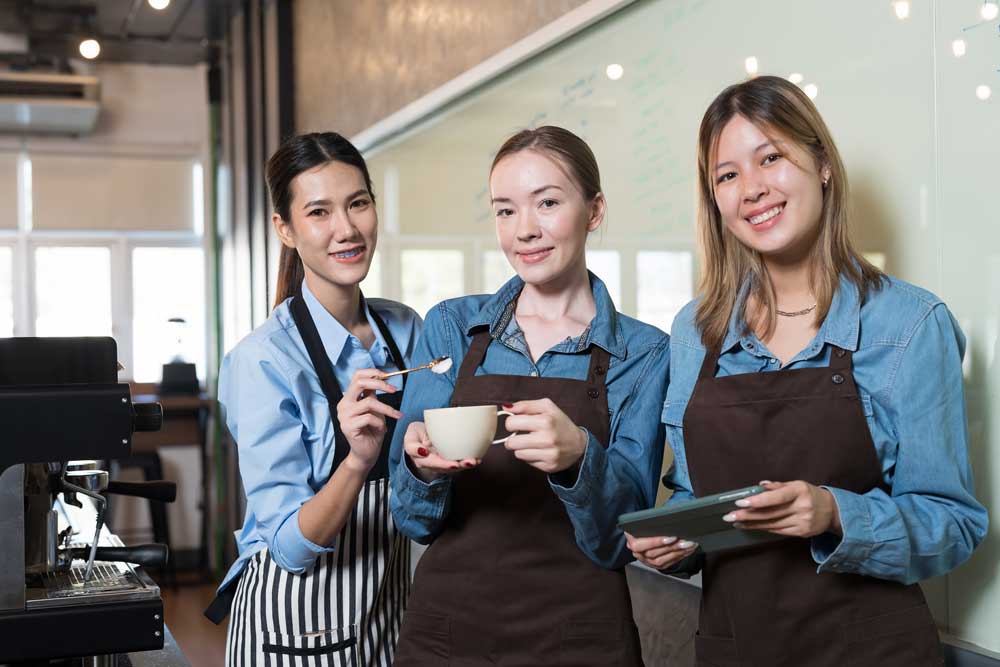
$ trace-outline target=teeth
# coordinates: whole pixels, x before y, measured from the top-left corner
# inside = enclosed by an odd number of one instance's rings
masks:
[[[779,205],[759,215],[749,218],[749,222],[754,225],[758,225],[775,217],[783,211],[783,205]]]
[[[339,253],[335,253],[334,256],[338,258],[349,258],[357,256],[361,253],[361,249],[355,249],[353,250]]]

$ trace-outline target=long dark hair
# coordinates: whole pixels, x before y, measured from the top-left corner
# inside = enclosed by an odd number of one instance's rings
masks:
[[[358,168],[362,173],[368,193],[374,204],[375,198],[369,172],[363,157],[354,145],[340,134],[333,132],[299,134],[287,138],[268,160],[266,166],[266,179],[274,211],[286,222],[291,223],[290,203],[293,197],[292,182],[300,173],[331,162],[340,162]],[[304,267],[296,249],[282,245],[280,255],[274,308],[291,296],[299,294],[304,276]]]

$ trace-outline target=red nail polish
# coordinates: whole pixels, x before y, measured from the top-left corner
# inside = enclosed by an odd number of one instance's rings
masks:
[[[473,467],[473,464],[469,462],[462,463],[464,467],[469,468]]]
[[[417,452],[418,456],[425,457],[429,454],[428,450],[423,447],[418,447]]]
[[[502,406],[504,409],[508,409],[508,410],[514,407],[512,403],[503,403]]]

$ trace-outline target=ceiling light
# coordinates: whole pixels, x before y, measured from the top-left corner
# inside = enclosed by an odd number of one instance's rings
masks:
[[[996,19],[1000,13],[1000,9],[996,2],[988,1],[983,3],[980,9],[980,14],[983,19],[989,21]]]
[[[990,87],[986,85],[979,85],[976,89],[976,95],[980,100],[984,101],[988,100],[991,96],[992,91]]]
[[[902,20],[908,18],[910,11],[910,2],[907,0],[896,0],[893,4],[894,11],[898,19]]]
[[[952,48],[953,54],[957,57],[963,57],[966,53],[966,42],[961,39],[957,39],[952,42]]]
[[[87,59],[95,59],[100,53],[101,48],[98,41],[93,39],[87,39],[80,42],[79,47],[79,51],[82,56]]]
[[[793,72],[788,76],[788,80],[797,86],[803,82],[804,78],[802,74],[797,72]]]
[[[169,6],[171,0],[148,0],[148,4],[154,9],[159,11],[164,9]]]
[[[818,88],[816,84],[811,83],[806,85],[803,89],[807,96],[813,101],[818,95]]]
[[[758,70],[758,61],[756,57],[750,56],[745,59],[745,69],[748,75],[752,76],[757,74]]]
[[[622,65],[615,63],[608,65],[606,69],[606,74],[609,79],[613,80],[617,80],[621,79],[624,73],[624,69]]]

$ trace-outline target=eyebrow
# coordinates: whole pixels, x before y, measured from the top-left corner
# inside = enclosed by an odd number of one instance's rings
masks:
[[[311,207],[320,205],[325,206],[330,206],[333,202],[329,199],[316,199],[305,203],[302,208],[306,209]],[[348,202],[361,195],[367,195],[368,191],[363,188],[352,193],[345,198]]]
[[[768,146],[772,146],[778,149],[778,145],[776,143],[769,140],[761,144],[754,149],[753,152],[755,154],[764,148]],[[727,165],[734,165],[733,161],[726,161],[719,163],[715,166],[715,171]]]
[[[551,189],[564,190],[560,186],[552,184],[548,185],[545,185],[534,190],[529,194],[534,196]],[[491,198],[491,203],[509,203],[513,201],[510,198],[502,197],[497,197],[492,199]]]

